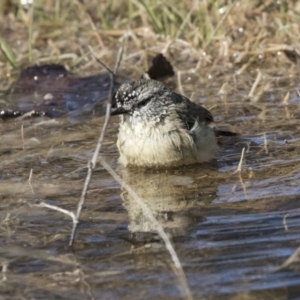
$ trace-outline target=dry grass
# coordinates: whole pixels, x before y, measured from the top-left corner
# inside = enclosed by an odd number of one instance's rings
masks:
[[[92,46],[107,65],[111,65],[115,57],[115,53],[120,37],[127,33],[130,38],[125,61],[135,57],[140,61],[137,68],[124,63],[124,68],[132,73],[144,67],[146,53],[164,51],[169,57],[177,62],[176,67],[180,69],[180,62],[187,61],[191,62],[196,70],[214,68],[222,64],[222,73],[234,69],[244,72],[248,69],[256,66],[285,68],[292,65],[282,54],[283,49],[300,50],[299,5],[295,5],[293,1],[227,1],[169,1],[151,0],[137,1],[133,0],[87,1],[83,3],[73,0],[59,1],[47,0],[35,0],[33,6],[23,6],[16,1],[9,0],[2,2],[0,9],[0,43],[2,52],[0,56],[1,78],[0,87],[5,88],[11,82],[9,76],[14,73],[12,67],[19,68],[35,63],[59,62],[76,72],[92,72],[95,64],[87,45]]]

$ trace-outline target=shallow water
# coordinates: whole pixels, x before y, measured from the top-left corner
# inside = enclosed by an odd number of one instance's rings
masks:
[[[183,267],[194,299],[296,299],[300,292],[299,266],[295,263],[286,268],[279,269],[280,265],[300,246],[299,171],[300,158],[299,97],[292,78],[275,79],[270,91],[256,103],[243,97],[249,90],[236,87],[223,96],[216,95],[222,83],[208,84],[206,89],[195,93],[193,99],[202,103],[214,114],[217,128],[231,129],[240,133],[240,137],[223,139],[223,149],[218,161],[207,164],[184,167],[179,169],[157,170],[123,169],[117,165],[118,152],[115,145],[118,127],[118,117],[113,117],[107,132],[102,154],[107,161],[136,192],[140,196],[163,226],[172,240]],[[99,164],[95,170],[81,218],[73,251],[67,248],[72,224],[70,218],[62,213],[34,206],[38,200],[75,212],[85,178],[87,161],[91,158],[104,118],[95,115],[77,119],[63,118],[52,119],[42,118],[1,121],[0,126],[1,141],[0,148],[0,181],[1,217],[0,229],[2,273],[0,277],[0,295],[6,299],[183,299],[179,282],[175,274],[170,257],[160,239],[155,232],[155,227],[131,197]],[[245,146],[245,162],[241,174],[235,172]],[[289,105],[283,105],[282,101],[287,90],[291,91]],[[196,89],[196,84],[190,89]]]

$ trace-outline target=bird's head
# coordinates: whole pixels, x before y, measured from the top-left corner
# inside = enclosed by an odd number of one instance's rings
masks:
[[[164,95],[171,92],[169,88],[162,83],[158,81],[145,79],[142,79],[137,81],[129,83],[125,83],[120,86],[115,95],[115,101],[117,108],[112,111],[112,115],[128,114],[131,115],[143,115],[148,116],[152,114],[159,114],[162,108],[166,106],[166,97]]]

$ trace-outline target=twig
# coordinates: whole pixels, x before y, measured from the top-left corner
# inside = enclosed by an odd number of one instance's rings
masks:
[[[233,174],[237,173],[242,171],[242,167],[244,158],[245,146],[242,150],[240,161],[236,170]]]
[[[258,68],[258,71],[257,76],[253,85],[248,95],[248,98],[252,98],[254,95],[254,93],[262,77],[262,74],[260,70]]]
[[[286,232],[290,229],[288,229],[287,220],[286,222],[287,218],[288,216],[289,218],[289,214],[286,214],[283,219],[283,225]]]
[[[239,174],[239,178],[243,191],[245,198],[245,200],[248,200],[247,192],[247,188],[244,182],[240,171]]]
[[[22,146],[23,150],[25,150],[24,134],[24,127],[22,123],[21,128],[21,132]]]
[[[145,203],[141,199],[131,187],[122,180],[120,176],[118,176],[116,172],[110,167],[102,156],[100,156],[100,162],[110,175],[127,191],[141,208],[144,214],[155,226],[158,233],[164,242],[167,250],[169,252],[176,269],[183,291],[187,299],[192,300],[192,295],[190,289],[188,285],[186,277],[181,264],[174,248],[169,238],[164,230],[162,226],[156,219],[151,211]]]
[[[98,156],[103,143],[104,137],[108,124],[110,117],[112,102],[114,83],[115,76],[119,67],[123,52],[123,46],[121,46],[119,50],[115,66],[114,71],[112,71],[104,64],[100,60],[96,58],[96,59],[110,74],[110,86],[107,105],[106,110],[106,114],[104,123],[102,128],[101,133],[96,146],[92,159],[88,162],[87,166],[88,170],[84,186],[82,192],[80,200],[78,204],[75,218],[75,222],[73,222],[73,225],[69,243],[70,248],[73,244],[80,216],[85,200],[90,182],[91,181],[92,173],[96,166]],[[94,54],[93,50],[90,46],[90,48],[93,54]]]
[[[223,83],[223,84],[218,92],[218,95],[226,95],[227,93],[228,86],[228,82],[227,82]]]
[[[31,190],[32,194],[34,194],[34,190],[31,183],[32,178],[33,174],[33,169],[31,169],[30,172],[28,180],[28,183]]]
[[[287,105],[290,97],[290,93],[288,91],[284,98],[282,103],[285,105]]]
[[[264,149],[266,154],[268,154],[268,143],[267,138],[265,133],[263,134],[264,138]]]
[[[40,202],[42,203],[34,204],[34,206],[39,207],[44,207],[54,210],[58,211],[67,215],[71,217],[73,221],[73,224],[77,222],[76,217],[74,213],[68,210],[61,208],[57,206],[51,205],[44,202]]]
[[[106,69],[110,74],[110,75],[114,76],[114,75],[113,71],[106,66],[101,60],[97,58],[96,54],[91,46],[89,45],[88,47],[91,52],[98,63]]]
[[[275,271],[278,271],[284,268],[289,266],[290,265],[295,262],[299,262],[300,251],[300,247],[298,247],[290,257],[289,255],[289,258],[283,262],[283,264]]]

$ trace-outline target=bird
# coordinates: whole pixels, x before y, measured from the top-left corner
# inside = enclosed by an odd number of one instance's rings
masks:
[[[117,146],[120,154],[118,162],[125,167],[129,166],[138,167],[170,167],[198,163],[207,162],[217,158],[220,150],[216,137],[215,131],[211,126],[213,119],[212,113],[205,108],[193,102],[186,97],[174,91],[162,82],[150,79],[141,79],[136,81],[123,83],[116,92],[114,96],[115,109],[111,111],[111,115],[120,115],[119,131],[117,142]]]

